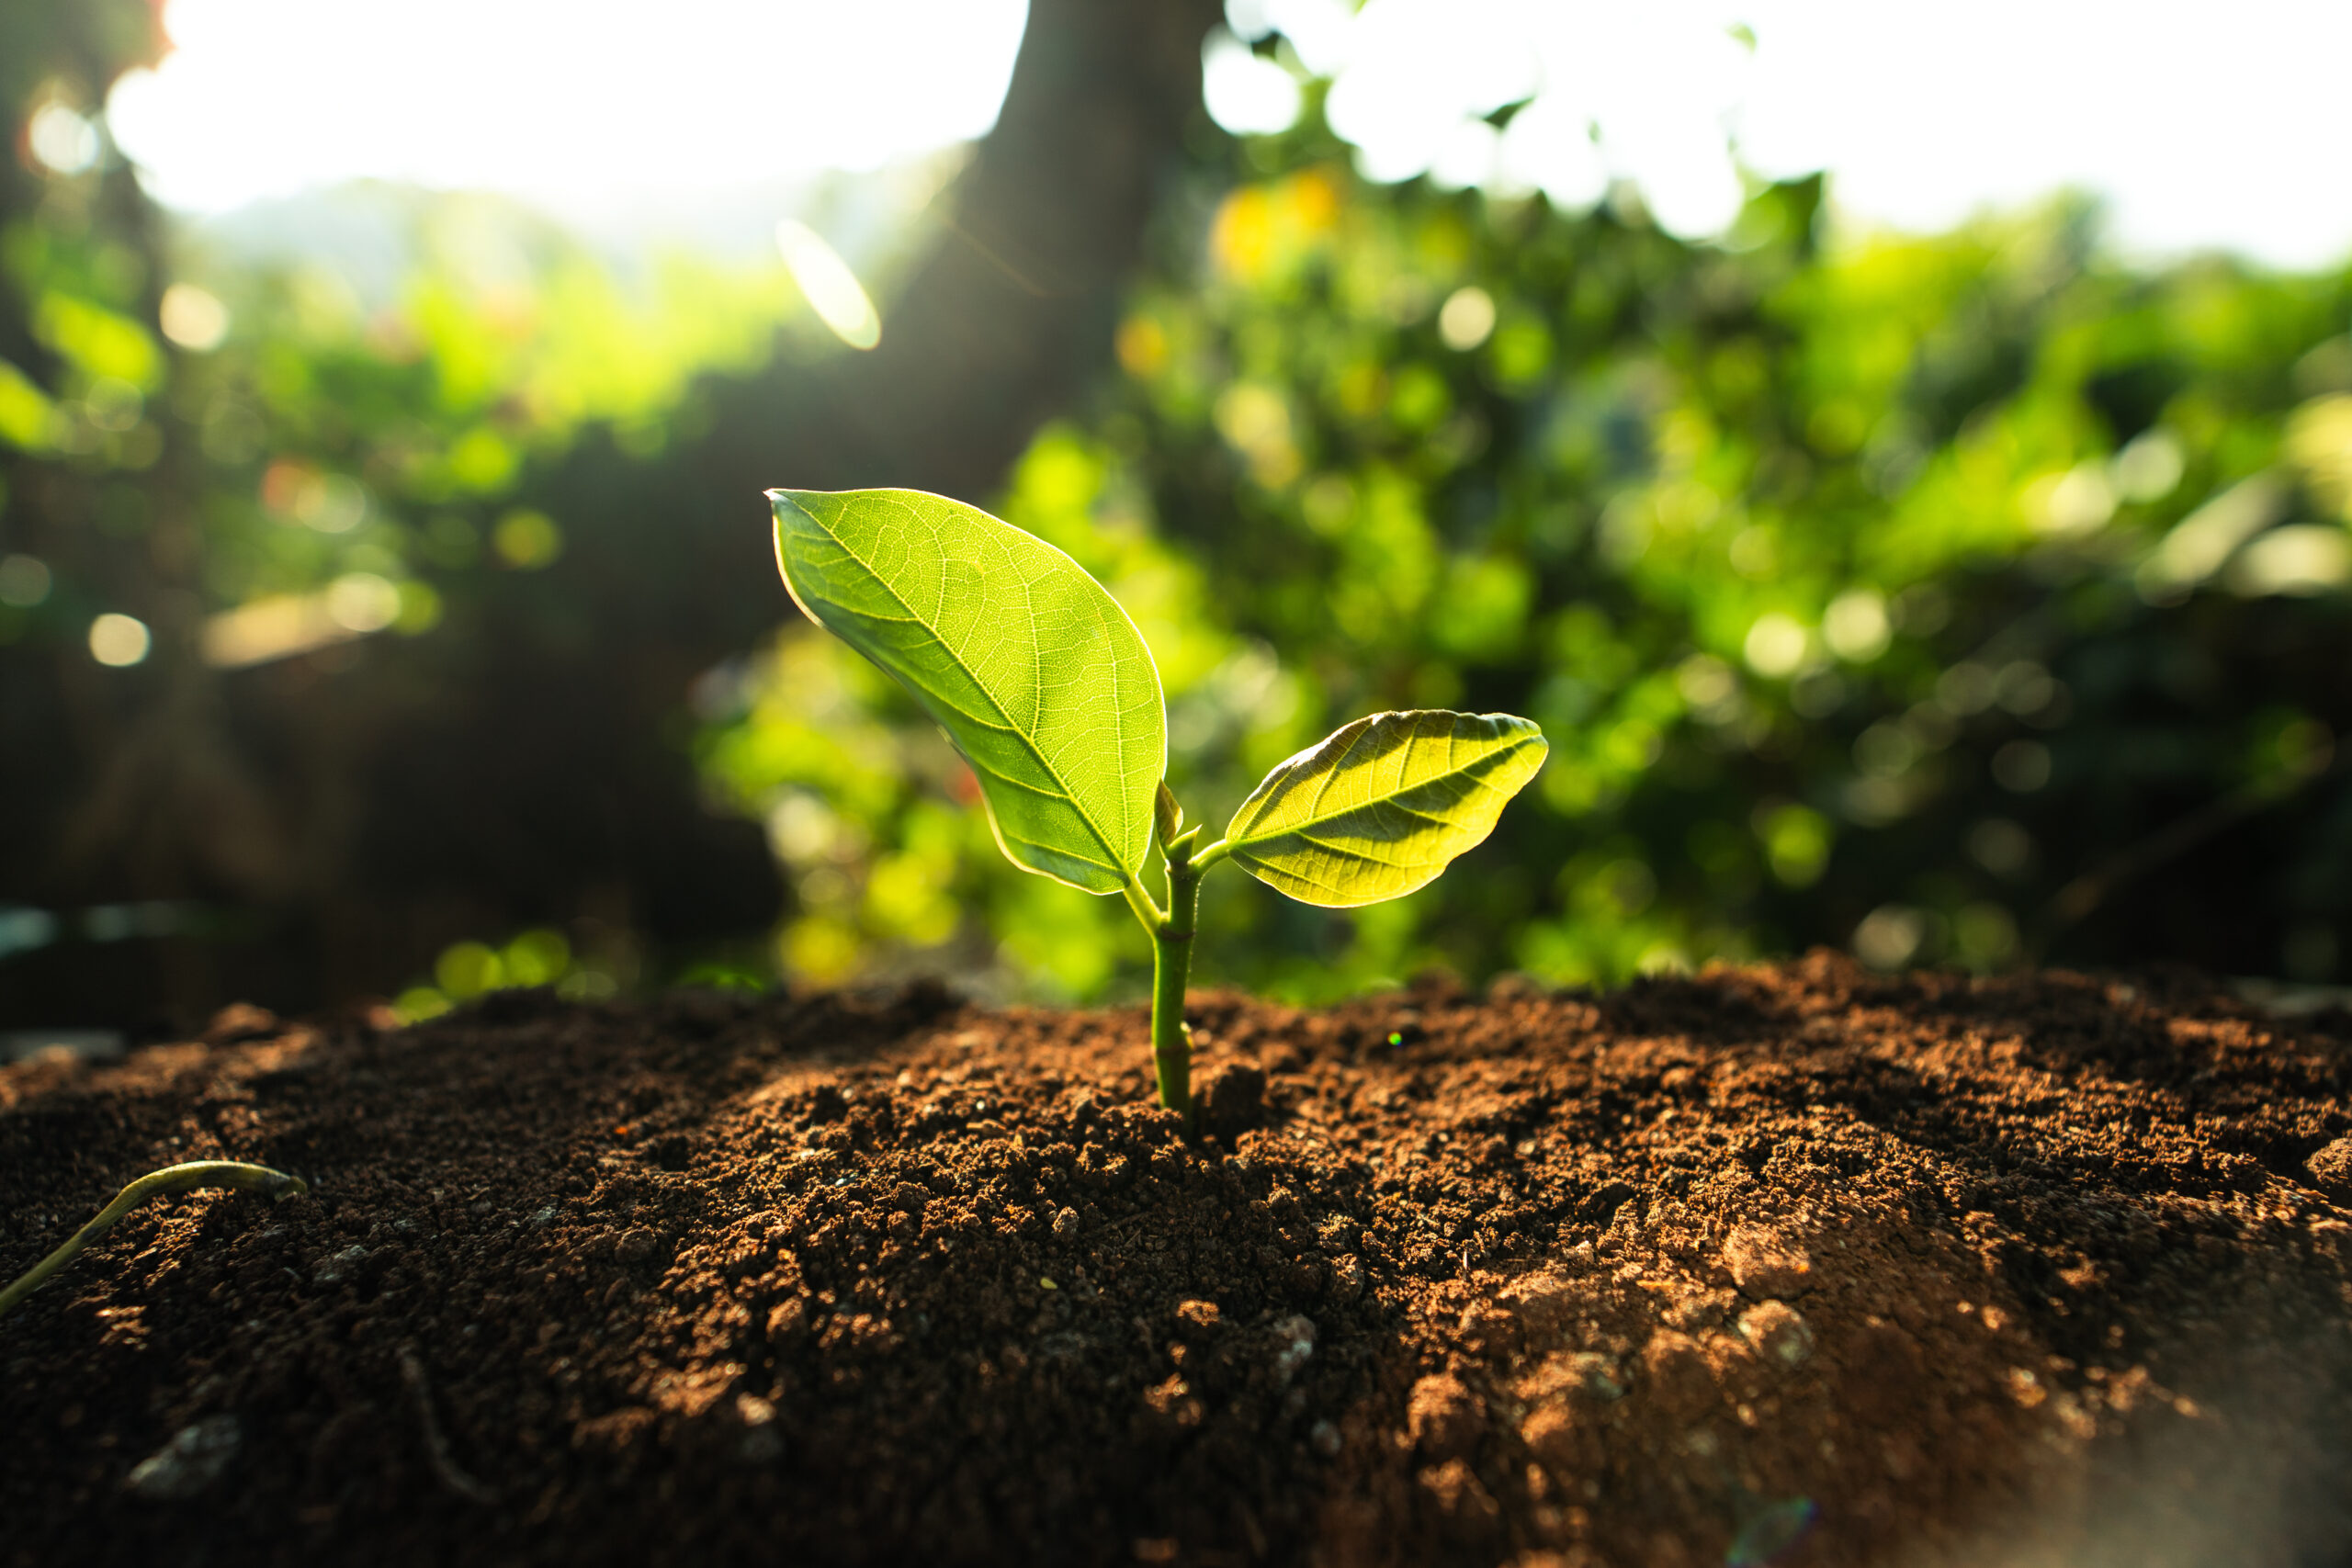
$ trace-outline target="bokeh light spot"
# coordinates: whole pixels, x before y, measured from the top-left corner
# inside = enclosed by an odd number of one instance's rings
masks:
[[[159,324],[165,337],[180,347],[193,353],[208,353],[219,347],[227,337],[232,319],[226,305],[209,291],[185,282],[170,285],[160,300]]]
[[[1900,968],[1920,953],[1928,932],[1928,919],[1923,911],[1905,905],[1889,904],[1875,908],[1861,920],[1853,933],[1852,945],[1855,955],[1871,967],[1886,971]]]
[[[1486,289],[1472,284],[1454,290],[1440,310],[1438,323],[1440,335],[1446,346],[1458,352],[1466,352],[1483,344],[1494,330],[1498,313],[1494,300]]]
[[[492,532],[492,548],[503,562],[514,570],[531,570],[542,569],[553,563],[561,553],[563,542],[560,527],[542,512],[520,508],[504,515]]]
[[[1743,654],[1751,670],[1769,678],[1783,678],[1792,674],[1804,663],[1810,649],[1810,637],[1803,626],[1785,614],[1775,612],[1763,615],[1753,624],[1743,644]]]
[[[463,1000],[499,987],[505,980],[504,964],[497,952],[480,942],[461,942],[445,950],[435,963],[435,975],[440,990],[453,999]]]
[[[152,636],[144,622],[127,615],[110,612],[97,615],[89,626],[87,641],[92,657],[100,664],[116,669],[134,666],[145,660],[152,648]]]
[[[2185,457],[2178,438],[2162,428],[2145,431],[2127,444],[2110,463],[2110,475],[2117,495],[2123,501],[2143,503],[2164,499],[2177,487],[2185,471]]]
[[[39,164],[55,175],[70,176],[85,173],[96,164],[103,146],[96,125],[64,103],[51,101],[36,111],[26,125],[26,146]]]
[[[1831,653],[1851,663],[1867,663],[1878,658],[1888,648],[1892,630],[1884,597],[1873,589],[1849,590],[1831,602],[1824,613],[1822,635]]]
[[[52,575],[45,562],[31,555],[13,554],[0,558],[0,604],[19,609],[36,606],[47,599],[52,585]]]
[[[335,579],[325,592],[325,608],[336,625],[353,633],[365,634],[380,630],[393,623],[400,615],[401,604],[401,592],[392,582],[379,574],[362,571],[345,574]]]
[[[2352,534],[2335,525],[2297,524],[2273,529],[2249,543],[2233,561],[2225,580],[2230,590],[2248,598],[2267,595],[2309,596],[2352,583]]]

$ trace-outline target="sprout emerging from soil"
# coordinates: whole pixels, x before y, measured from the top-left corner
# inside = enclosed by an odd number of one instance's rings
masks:
[[[1454,858],[1488,836],[1503,807],[1539,770],[1548,747],[1538,727],[1523,717],[1423,709],[1361,717],[1274,768],[1237,810],[1224,836],[1204,846],[1165,783],[1167,719],[1157,667],[1134,622],[1101,585],[1059,549],[978,509],[918,491],[771,491],[779,570],[799,608],[899,682],[943,729],[975,772],[1000,848],[1015,865],[1098,895],[1122,894],[1155,944],[1151,1034],[1160,1102],[1191,1121],[1190,1038],[1182,1018],[1202,876],[1227,859],[1295,900],[1344,908],[1401,897],[1432,882]],[[1140,874],[1156,842],[1163,862],[1165,904],[1146,888]]]
[[[0,1293],[0,1317],[10,1311],[131,1210],[156,1196],[206,1188],[223,1188],[261,1192],[278,1199],[305,1195],[309,1188],[302,1179],[262,1166],[232,1161],[195,1161],[160,1168],[132,1181],[88,1224]]]

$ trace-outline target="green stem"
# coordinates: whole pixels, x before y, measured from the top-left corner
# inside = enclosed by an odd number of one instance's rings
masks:
[[[1150,897],[1148,890],[1135,877],[1130,876],[1123,890],[1131,908],[1148,933],[1156,936],[1166,917]]]
[[[0,1293],[0,1315],[6,1314],[132,1209],[156,1196],[202,1188],[225,1188],[263,1192],[277,1198],[304,1195],[309,1188],[302,1179],[256,1165],[229,1161],[195,1161],[162,1168],[137,1179],[67,1241]]]
[[[1151,1035],[1160,1102],[1182,1116],[1189,1130],[1193,1122],[1190,1080],[1191,1040],[1182,1014],[1188,983],[1202,868],[1192,863],[1187,842],[1167,859],[1170,906],[1165,919],[1153,930],[1155,955]]]

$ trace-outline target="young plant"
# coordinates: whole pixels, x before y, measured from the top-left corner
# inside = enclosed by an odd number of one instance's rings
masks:
[[[976,508],[919,491],[771,491],[779,570],[798,607],[899,682],[947,735],[976,773],[1000,848],[1015,865],[1097,895],[1122,894],[1156,945],[1150,1031],[1161,1103],[1191,1122],[1190,1038],[1182,1016],[1202,875],[1225,860],[1306,904],[1345,908],[1416,891],[1489,833],[1505,804],[1541,767],[1548,746],[1536,725],[1519,716],[1421,710],[1361,717],[1276,767],[1239,807],[1224,837],[1204,846],[1167,787],[1165,705],[1155,661],[1134,624],[1106,591],[1061,550]],[[1163,859],[1166,904],[1155,900],[1140,875],[1156,839]]]

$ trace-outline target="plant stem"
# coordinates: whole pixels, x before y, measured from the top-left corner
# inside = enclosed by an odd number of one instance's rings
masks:
[[[162,1168],[137,1179],[67,1241],[0,1293],[0,1316],[6,1314],[92,1242],[132,1209],[153,1197],[199,1188],[222,1187],[264,1192],[277,1198],[304,1195],[309,1188],[300,1178],[253,1164],[227,1161],[195,1161]]]
[[[1190,1083],[1191,1040],[1182,1015],[1188,981],[1202,869],[1191,862],[1189,840],[1180,840],[1166,858],[1170,906],[1164,919],[1152,929],[1155,950],[1151,1035],[1160,1103],[1181,1115],[1189,1130],[1193,1122]]]

